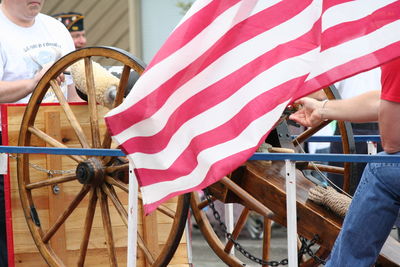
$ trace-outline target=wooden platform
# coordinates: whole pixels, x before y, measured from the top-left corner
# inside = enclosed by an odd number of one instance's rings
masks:
[[[9,159],[9,175],[5,178],[6,194],[7,225],[10,266],[48,266],[38,251],[27,226],[19,199],[18,185],[16,171],[16,161],[13,157]],[[87,199],[84,199],[62,227],[50,241],[57,254],[68,266],[76,266],[87,207]],[[35,207],[39,214],[41,224],[44,229],[53,224],[59,215],[76,195],[82,186],[78,181],[61,184],[56,188],[44,188],[35,190]],[[69,147],[81,147],[62,110],[58,104],[42,104],[39,110],[35,126],[58,140]],[[85,266],[110,266],[100,212],[96,209],[95,217],[89,241],[89,247]],[[76,162],[65,156],[49,155],[30,155],[31,169],[31,181],[37,181],[48,179],[48,174],[41,169],[61,170],[75,172]],[[143,212],[138,210],[139,218],[138,230],[145,237],[147,242],[154,242],[155,246],[163,246],[171,223],[170,218],[158,212],[149,217],[142,217]],[[26,105],[8,104],[1,105],[2,133],[3,145],[17,146],[20,125]],[[114,238],[119,266],[126,266],[127,242],[127,230],[125,226],[113,205],[109,202],[109,207],[112,221]],[[87,136],[90,136],[89,120],[85,104],[72,105],[73,110]],[[172,261],[169,266],[188,266],[188,261],[185,235]],[[116,193],[127,208],[128,194],[121,190]],[[138,250],[138,266],[146,266],[140,250]],[[35,146],[45,146],[44,142],[33,136],[32,141]],[[175,199],[166,204],[173,210],[176,204]],[[105,130],[104,121],[100,123],[103,133]],[[143,226],[145,219],[148,230]],[[103,115],[108,110],[103,110]]]

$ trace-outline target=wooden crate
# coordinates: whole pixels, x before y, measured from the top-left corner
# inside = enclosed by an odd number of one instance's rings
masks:
[[[5,177],[7,225],[8,238],[9,262],[10,267],[15,266],[47,266],[37,249],[26,223],[20,202],[19,197],[16,167],[16,160],[11,156],[9,163],[9,174]],[[87,195],[82,202],[54,237],[50,241],[54,249],[67,266],[76,266],[79,250],[88,200]],[[79,182],[75,181],[59,185],[60,192],[56,195],[51,188],[38,189],[34,191],[35,206],[41,218],[41,225],[45,229],[53,223],[75,196],[82,186]],[[80,147],[79,143],[62,110],[58,104],[41,104],[35,122],[35,126],[70,147]],[[84,266],[109,266],[109,262],[102,223],[101,214],[97,206],[92,230],[90,235],[88,252]],[[47,179],[49,174],[37,169],[68,170],[74,170],[77,163],[65,156],[36,154],[30,156],[31,165],[30,170],[31,182]],[[3,144],[13,146],[17,145],[21,121],[26,105],[16,104],[1,104],[2,136]],[[158,230],[159,235],[144,235],[158,247],[163,247],[172,222],[170,218],[158,212],[148,217],[140,216],[144,213],[138,210],[139,218],[138,231],[143,234],[144,229],[142,220],[146,220],[146,225],[153,233],[155,226]],[[113,205],[109,203],[114,236],[119,266],[126,266],[127,242],[127,230]],[[72,108],[75,115],[78,119],[86,135],[90,140],[90,129],[89,118],[86,104],[73,104]],[[188,266],[188,261],[185,234],[177,251],[169,266]],[[127,207],[128,195],[120,190],[117,192],[123,204]],[[37,146],[44,146],[47,144],[32,135],[32,145]],[[138,266],[146,266],[142,252],[138,249]],[[174,209],[177,200],[173,199],[166,204]],[[102,133],[106,128],[103,119],[99,121]],[[102,118],[107,110],[102,110],[98,116]]]

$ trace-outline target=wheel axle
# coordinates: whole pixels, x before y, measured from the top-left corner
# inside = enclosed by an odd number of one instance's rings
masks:
[[[76,176],[78,180],[81,184],[87,184],[98,185],[102,183],[104,179],[105,174],[104,167],[99,159],[95,158],[89,158],[87,161],[81,162],[78,165],[76,171]]]

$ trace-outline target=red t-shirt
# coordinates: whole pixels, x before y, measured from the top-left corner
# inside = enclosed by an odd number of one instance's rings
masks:
[[[381,66],[382,73],[381,74],[381,85],[382,83],[381,99],[396,102],[400,102],[400,58],[391,61]]]

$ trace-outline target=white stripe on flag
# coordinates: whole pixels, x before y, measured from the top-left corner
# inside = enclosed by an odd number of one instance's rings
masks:
[[[369,15],[375,11],[390,4],[395,2],[399,0],[365,0],[361,1],[356,1],[346,2],[330,8],[323,14],[322,32],[331,27],[335,26],[339,24],[358,20],[363,18]]]

